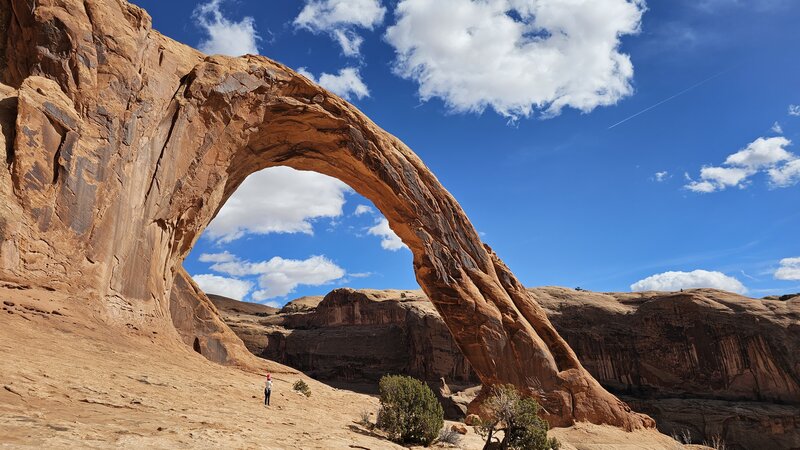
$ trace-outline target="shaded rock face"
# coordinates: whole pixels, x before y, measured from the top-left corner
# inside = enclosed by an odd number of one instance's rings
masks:
[[[603,294],[559,288],[538,288],[531,291],[559,332],[569,343],[585,366],[605,387],[619,395],[635,408],[652,416],[663,433],[680,435],[687,429],[696,442],[708,441],[719,435],[731,448],[752,449],[800,449],[800,351],[800,296],[790,300],[760,300],[712,289],[699,289],[676,293],[625,293]]]
[[[555,288],[531,290],[559,331],[576,351],[584,365],[605,386],[617,392],[644,397],[684,397],[779,402],[800,404],[800,315],[800,301],[778,301],[753,299],[717,290],[701,289],[678,293],[599,294]]]
[[[697,443],[719,436],[733,449],[800,449],[800,352],[800,298],[787,301],[753,299],[721,291],[706,289],[688,290],[682,293],[623,293],[605,294],[548,287],[529,290],[590,372],[607,388],[622,396],[625,401],[656,419],[660,431],[681,436],[687,431]],[[421,341],[437,342],[432,333],[446,340],[450,335],[439,331],[444,323],[419,291],[358,291],[339,289],[332,292],[314,309],[314,301],[302,299],[303,308],[290,303],[283,311],[304,311],[261,316],[236,314],[237,307],[230,304],[219,306],[225,319],[253,352],[310,372],[325,366],[339,369],[315,373],[324,379],[345,380],[355,374],[368,379],[387,373],[407,373],[430,382],[440,375],[448,382],[470,381],[469,375],[461,378],[449,370],[410,371],[415,356],[427,361],[422,367],[451,368],[460,367],[462,356],[449,350],[454,344],[441,343],[437,356],[404,337],[410,332],[427,336]],[[455,401],[456,406],[469,402]],[[462,418],[466,410],[457,411]]]
[[[438,311],[483,384],[511,383],[544,401],[551,425],[568,425],[577,421],[611,424],[628,429],[653,425],[652,419],[634,412],[594,380],[550,323],[544,312],[492,250],[483,244],[461,208],[416,155],[399,140],[378,127],[354,107],[286,67],[261,56],[207,56],[160,35],[151,28],[151,19],[143,10],[122,0],[0,0],[0,85],[0,205],[0,279],[80,293],[101,305],[106,321],[143,330],[170,330],[202,351],[204,343],[217,342],[226,349],[206,352],[230,362],[241,345],[225,326],[186,323],[215,315],[206,296],[192,288],[172,296],[185,256],[217,211],[249,174],[268,167],[283,165],[337,177],[374,202],[413,254],[417,280]],[[230,335],[224,339],[195,337],[198,331]],[[171,307],[172,299],[183,299],[180,308]],[[186,314],[172,320],[174,310]]]
[[[286,364],[318,379],[342,381],[362,381],[377,382],[384,374],[405,374],[437,384],[442,377],[449,383],[464,384],[479,381],[433,306],[420,291],[384,291],[337,289],[327,295],[314,307],[307,301],[289,304],[279,313],[260,315],[258,311],[246,312],[248,304],[212,296],[212,301],[220,310],[224,319],[243,340],[250,351],[259,356]]]
[[[668,435],[681,436],[685,434],[695,443],[710,442],[717,436],[725,443],[727,449],[760,450],[764,449],[777,450],[794,450],[800,448],[800,406],[796,405],[761,402],[731,401],[689,398],[672,398],[646,399],[622,396],[636,409],[651,415],[657,422],[659,430]]]

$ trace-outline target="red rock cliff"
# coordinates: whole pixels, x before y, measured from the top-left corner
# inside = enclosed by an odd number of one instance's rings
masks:
[[[438,311],[481,380],[486,384],[511,383],[544,401],[551,425],[567,425],[579,420],[610,424],[628,429],[654,425],[650,418],[636,413],[600,386],[554,329],[541,308],[496,255],[484,245],[460,206],[414,153],[398,139],[378,127],[354,107],[282,65],[261,56],[234,58],[204,55],[154,32],[147,12],[121,0],[0,0],[0,82],[0,137],[0,225],[0,278],[83,294],[102,305],[108,322],[143,330],[168,328],[186,342],[209,325],[187,325],[184,315],[173,321],[172,291],[182,271],[181,262],[219,208],[249,174],[278,164],[323,173],[344,181],[375,204],[387,218],[391,227],[412,251],[417,280]],[[225,326],[215,326],[213,345],[223,345],[210,353],[233,363],[242,346]],[[214,314],[204,295],[196,291],[192,321]]]

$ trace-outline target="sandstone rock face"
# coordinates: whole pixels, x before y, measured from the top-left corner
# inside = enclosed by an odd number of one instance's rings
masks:
[[[726,445],[725,449],[740,450],[792,450],[800,448],[800,406],[796,405],[762,402],[730,401],[690,398],[665,398],[647,399],[623,396],[632,406],[651,415],[657,422],[659,430],[664,434],[680,436],[685,433],[691,436],[693,442],[711,442],[717,435]]]
[[[574,349],[585,366],[606,388],[620,395],[633,406],[656,419],[659,429],[666,434],[681,434],[687,429],[698,443],[719,436],[733,449],[800,449],[800,334],[800,296],[790,300],[760,300],[712,289],[699,289],[676,293],[625,293],[603,294],[560,288],[540,288],[530,290],[560,332]]]
[[[546,310],[559,331],[576,351],[584,365],[601,383],[617,392],[639,396],[656,397],[686,397],[777,402],[800,404],[800,314],[800,300],[782,301],[753,299],[722,291],[707,289],[695,289],[680,293],[658,293],[602,294],[559,288],[532,289],[533,294]]]
[[[478,379],[430,301],[419,291],[392,291],[336,289],[323,298],[317,298],[317,307],[307,298],[289,304],[279,313],[262,306],[211,296],[226,322],[254,354],[296,368],[313,377],[324,380],[377,382],[383,374],[405,374],[437,384],[442,377],[450,384],[476,383]]]
[[[800,300],[757,300],[717,290],[700,289],[677,293],[621,293],[605,294],[551,287],[530,289],[559,332],[575,350],[587,369],[606,387],[637,409],[654,417],[663,433],[681,435],[687,432],[699,443],[719,436],[733,449],[792,449],[800,447],[800,397],[797,390],[800,371]],[[247,315],[235,313],[248,307],[229,302],[220,307],[222,314],[253,352],[310,372],[324,348],[325,367],[356,367],[358,374],[370,373],[352,352],[362,344],[368,347],[358,355],[379,355],[382,364],[373,368],[377,377],[384,373],[408,373],[410,353],[419,355],[441,367],[459,366],[461,355],[443,351],[437,360],[407,339],[390,339],[361,332],[354,323],[383,323],[386,335],[394,327],[411,330],[418,328],[419,321],[412,312],[425,311],[427,334],[444,325],[422,293],[403,291],[354,291],[341,288],[329,294],[316,312],[308,298],[301,300],[304,312],[291,314]],[[411,372],[415,376],[432,382],[439,373],[449,382],[459,380],[451,373]],[[461,394],[444,396],[456,408],[467,404],[473,396]],[[314,374],[334,381],[348,378],[347,370]],[[450,410],[454,418],[463,418],[467,409]],[[285,309],[293,311],[302,309],[290,303]],[[421,341],[438,341],[427,337]]]
[[[107,321],[144,329],[173,328],[171,294],[186,254],[220,207],[250,173],[272,166],[283,165],[337,177],[371,200],[387,218],[391,227],[412,251],[417,280],[440,314],[484,384],[512,383],[543,400],[552,425],[567,425],[579,420],[611,424],[628,429],[654,425],[650,418],[635,413],[593,379],[552,326],[541,308],[496,255],[484,244],[458,204],[412,151],[344,101],[282,65],[257,55],[234,58],[204,55],[154,32],[146,12],[121,0],[0,0],[2,40],[0,47],[0,161],[6,161],[0,172],[0,279],[77,292],[103,305]],[[211,354],[230,362],[237,339],[213,337]],[[214,313],[201,295],[191,316],[199,320]],[[204,326],[190,326],[179,333],[185,341]]]
[[[231,332],[230,328],[223,322],[217,310],[213,304],[182,268],[177,271],[170,294],[170,316],[175,329],[184,343],[210,360],[224,365],[238,365],[253,366],[247,363],[249,355],[240,338]]]

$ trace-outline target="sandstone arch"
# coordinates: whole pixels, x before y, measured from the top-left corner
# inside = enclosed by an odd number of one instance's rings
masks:
[[[201,335],[202,354],[230,361],[242,347],[228,337],[213,308],[184,273],[180,264],[206,225],[246,176],[265,167],[284,165],[337,177],[374,202],[412,251],[418,281],[439,311],[484,384],[511,383],[542,399],[552,425],[567,425],[579,420],[611,424],[629,429],[654,425],[650,418],[635,413],[603,388],[589,375],[534,301],[499,258],[483,244],[461,208],[412,151],[353,107],[283,66],[264,57],[208,57],[153,32],[146,12],[121,0],[0,0],[0,17],[5,35],[2,50],[2,155],[7,164],[0,174],[0,278],[80,292],[97,300],[109,322],[135,323],[144,329],[175,323],[179,332],[191,329],[190,336]]]

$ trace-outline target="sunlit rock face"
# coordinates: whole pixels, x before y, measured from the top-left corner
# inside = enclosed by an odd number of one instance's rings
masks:
[[[715,289],[693,289],[682,292],[599,293],[555,287],[529,289],[560,334],[565,337],[587,369],[603,386],[622,397],[630,404],[656,418],[659,430],[669,435],[689,433],[696,442],[710,442],[717,436],[734,449],[793,448],[800,446],[800,355],[793,349],[800,348],[800,297],[755,299]],[[322,379],[341,382],[374,381],[384,373],[405,373],[430,382],[443,378],[452,385],[463,384],[463,354],[451,351],[456,345],[429,300],[418,291],[336,289],[324,297],[305,297],[289,303],[283,310],[213,297],[225,320],[255,354],[290,365]]]
[[[122,0],[0,0],[0,56],[0,127],[0,160],[6,163],[0,172],[0,279],[84,294],[98,303],[98,313],[112,323],[138,330],[170,330],[186,342],[232,365],[249,354],[224,324],[198,326],[193,323],[217,314],[205,296],[193,287],[181,290],[192,295],[172,296],[184,257],[227,198],[251,172],[278,165],[315,171],[340,179],[373,202],[388,220],[391,228],[413,252],[417,280],[443,318],[455,340],[484,384],[511,383],[542,401],[552,426],[587,421],[630,429],[653,425],[651,418],[636,413],[606,390],[584,369],[566,342],[559,336],[540,307],[493,251],[483,244],[461,208],[416,155],[399,140],[376,126],[356,108],[282,65],[260,56],[234,58],[207,56],[152,31],[150,18],[143,10]],[[194,310],[170,306],[174,297]]]

